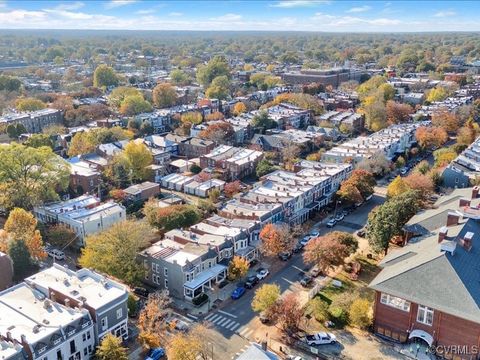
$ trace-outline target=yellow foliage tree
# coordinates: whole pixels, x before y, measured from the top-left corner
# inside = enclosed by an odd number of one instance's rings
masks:
[[[196,325],[187,333],[178,333],[171,339],[166,348],[167,356],[169,360],[185,360],[208,359],[211,354],[205,335],[207,331],[203,325]]]
[[[249,268],[249,263],[245,258],[238,256],[234,256],[229,265],[228,270],[228,276],[230,280],[236,280],[242,278],[247,275]]]
[[[408,186],[402,178],[402,177],[398,176],[388,185],[387,190],[387,196],[390,197],[394,197],[402,194],[410,190],[409,186]]]
[[[137,325],[139,330],[139,340],[145,348],[154,348],[166,343],[168,335],[167,331],[170,326],[165,322],[170,314],[168,307],[170,303],[170,299],[167,294],[162,292],[163,293],[155,293],[150,295],[146,304],[140,313]]]
[[[246,105],[242,102],[239,102],[234,105],[233,112],[234,115],[237,116],[242,113],[244,113],[247,109]]]

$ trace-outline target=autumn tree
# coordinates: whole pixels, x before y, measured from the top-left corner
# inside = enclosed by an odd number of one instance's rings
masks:
[[[197,112],[188,112],[183,114],[182,114],[180,119],[183,124],[193,125],[197,125],[201,123],[202,121],[202,117],[201,113]]]
[[[218,99],[223,100],[228,98],[230,94],[230,83],[229,78],[225,75],[214,78],[210,85],[207,89],[205,94],[207,98],[212,99]]]
[[[15,207],[20,207],[28,210],[41,202],[59,199],[57,191],[67,188],[69,179],[69,171],[68,164],[61,158],[53,153],[52,149],[48,147],[33,148],[18,144],[14,143],[8,145],[0,146],[0,190],[0,206],[6,209],[11,209]]]
[[[379,175],[383,175],[390,170],[391,162],[388,160],[383,152],[378,152],[374,154],[369,158],[365,158],[357,164],[357,170],[364,170],[372,174],[377,176]]]
[[[98,88],[108,87],[113,86],[117,86],[119,81],[114,69],[104,64],[100,64],[95,70],[93,80],[93,85]]]
[[[422,174],[418,172],[413,172],[403,179],[408,188],[414,190],[418,191],[420,197],[425,199],[434,192],[435,185],[433,180],[431,176],[426,174]]]
[[[242,278],[246,276],[248,272],[250,266],[248,260],[247,260],[243,257],[238,256],[234,256],[232,260],[230,262],[228,268],[228,276],[230,280],[234,281]]]
[[[361,202],[374,193],[374,186],[377,184],[371,172],[361,169],[357,169],[352,171],[352,173],[350,177],[342,182],[339,191],[336,193],[343,199],[350,202],[355,203]]]
[[[357,298],[351,304],[348,312],[350,323],[355,326],[362,329],[367,329],[372,323],[372,308],[371,303],[368,299],[364,298]]]
[[[253,310],[257,312],[271,312],[274,308],[280,298],[281,293],[279,285],[275,284],[264,284],[256,290],[251,305]]]
[[[101,344],[97,348],[95,355],[100,360],[128,360],[127,350],[129,349],[122,346],[122,342],[121,338],[117,337],[114,335],[109,333],[102,339]]]
[[[160,108],[164,108],[174,106],[177,101],[177,94],[175,88],[171,84],[167,83],[161,83],[156,86],[153,90],[153,102],[156,107]]]
[[[149,295],[147,302],[140,312],[137,324],[139,331],[139,335],[138,337],[141,344],[146,348],[155,348],[167,342],[169,328],[171,327],[166,323],[171,313],[169,307],[171,300],[166,292],[157,292]]]
[[[290,234],[287,226],[285,225],[268,224],[264,226],[260,233],[260,238],[262,242],[261,247],[263,253],[268,256],[275,256],[283,252],[292,250],[295,243],[295,239]]]
[[[233,113],[236,117],[237,116],[247,111],[247,109],[246,105],[242,102],[238,102],[234,105],[233,109]]]
[[[434,165],[436,168],[440,168],[446,166],[457,157],[457,153],[454,149],[450,148],[441,148],[433,152],[434,160]]]
[[[224,194],[229,198],[233,198],[234,195],[240,192],[241,187],[241,183],[239,180],[235,180],[235,181],[227,183],[224,187]]]
[[[144,206],[143,212],[144,212],[147,222],[152,226],[163,232],[166,232],[176,228],[185,228],[193,225],[200,221],[200,214],[194,206],[190,205],[173,205],[163,208],[159,208],[157,204],[152,200],[147,202]]]
[[[402,177],[398,176],[388,185],[387,190],[387,197],[394,197],[404,193],[408,191],[409,187],[403,179]]]
[[[235,132],[233,127],[230,123],[226,122],[220,122],[209,125],[207,129],[201,131],[198,136],[203,139],[207,139],[213,141],[217,144],[226,144],[231,143],[234,139]]]
[[[113,142],[130,139],[134,136],[131,131],[125,130],[119,127],[113,127],[111,128],[102,128],[92,129],[87,132],[78,132],[73,137],[68,152],[68,156],[75,156],[89,153],[94,151],[98,145]]]
[[[147,246],[152,236],[152,232],[150,227],[146,223],[132,220],[126,220],[114,224],[107,230],[88,236],[85,241],[86,245],[82,250],[82,254],[79,260],[80,266],[91,268],[118,278],[129,284],[134,284],[144,278],[145,274],[145,270],[142,264],[137,263],[137,258],[138,252]]]
[[[413,108],[410,105],[401,103],[392,100],[388,100],[386,104],[386,109],[387,121],[392,124],[395,124],[407,122],[409,120],[410,116],[413,112]]]
[[[146,100],[144,98],[142,94],[132,95],[126,97],[122,103],[120,107],[119,112],[124,115],[130,116],[152,111],[152,107],[150,103]]]
[[[21,98],[16,101],[16,109],[19,111],[35,111],[43,109],[46,107],[45,103],[44,103],[40,100],[33,98]]]
[[[445,100],[448,96],[448,92],[444,87],[440,86],[436,86],[436,87],[428,91],[427,95],[426,100],[427,101],[431,103],[433,102],[437,102]]]
[[[448,139],[448,135],[445,129],[438,127],[428,127],[422,126],[417,128],[415,135],[418,143],[422,148],[427,149],[431,149],[436,147],[440,147],[441,145],[445,144]]]
[[[286,142],[282,148],[281,151],[282,158],[284,165],[285,169],[289,170],[293,170],[293,166],[295,162],[297,162],[298,159],[301,153],[301,149],[299,146],[292,142]]]
[[[69,227],[63,224],[58,224],[49,226],[46,232],[46,240],[52,245],[61,249],[62,249],[68,246],[73,246],[75,245],[74,241],[76,240],[77,236],[75,232]]]
[[[220,76],[230,76],[230,69],[227,60],[222,56],[214,56],[206,65],[202,65],[197,68],[197,72],[196,76],[199,83],[206,87],[209,86],[214,79]]]
[[[472,122],[474,121],[469,121],[462,127],[458,130],[457,135],[457,144],[464,145],[468,146],[474,142],[479,132],[479,128],[478,124],[474,123]]]
[[[166,347],[167,356],[169,360],[207,360],[211,358],[211,347],[208,343],[205,334],[208,332],[204,326],[199,324],[192,327],[189,332],[178,332],[171,338]]]
[[[285,295],[276,309],[277,313],[277,317],[280,324],[283,330],[287,332],[295,332],[298,328],[303,315],[303,311],[301,305],[299,301],[296,293],[290,293]]]
[[[451,112],[446,109],[439,109],[441,110],[434,111],[432,115],[432,125],[438,127],[442,128],[448,132],[446,133],[454,133],[459,129],[460,125],[459,119],[455,113]]]
[[[120,156],[124,159],[126,166],[127,171],[129,172],[131,178],[133,182],[147,180],[150,176],[150,172],[148,168],[153,162],[153,157],[150,151],[145,144],[133,141],[130,141],[125,147]]]
[[[343,264],[346,258],[355,252],[358,247],[358,241],[351,234],[339,231],[335,231],[323,236],[313,239],[305,246],[305,250],[303,256],[305,262],[317,266],[323,273],[330,269]]]
[[[224,114],[218,111],[216,111],[210,114],[206,115],[205,119],[207,122],[211,121],[215,121],[224,120],[225,117]]]

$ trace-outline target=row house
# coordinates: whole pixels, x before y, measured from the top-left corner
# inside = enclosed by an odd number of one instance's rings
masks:
[[[125,198],[129,201],[133,202],[144,201],[148,200],[150,198],[158,196],[160,193],[160,184],[147,181],[142,183],[133,185],[123,190],[124,195],[125,193]]]
[[[452,188],[464,188],[470,186],[480,174],[480,138],[477,138],[471,145],[460,154],[443,170],[442,177],[444,186]]]
[[[215,148],[215,144],[213,141],[201,139],[196,137],[187,137],[181,136],[174,134],[168,134],[164,137],[168,140],[177,143],[178,149],[176,155],[190,159],[193,158],[197,158],[210,152]]]
[[[267,109],[269,117],[277,123],[277,127],[281,129],[294,128],[298,129],[303,128],[311,124],[313,117],[313,111],[304,109],[288,103],[280,103],[280,104],[272,106]]]
[[[74,157],[67,160],[69,164],[70,172],[70,176],[69,185],[72,190],[76,193],[81,195],[85,193],[93,194],[93,193],[97,192],[101,183],[101,173],[96,166],[83,160],[79,157]]]
[[[258,234],[262,227],[268,224],[273,224],[284,221],[284,214],[282,204],[278,203],[254,203],[248,202],[241,198],[229,200],[218,209],[218,215],[224,218],[232,220],[238,220],[254,222],[258,222],[259,226]]]
[[[155,135],[166,132],[170,129],[172,120],[172,116],[171,112],[165,109],[161,109],[150,113],[143,113],[135,116],[135,120],[142,124],[147,122],[153,127]]]
[[[63,113],[61,110],[50,108],[39,110],[31,112],[10,113],[0,117],[0,123],[6,126],[11,125],[15,125],[19,124],[24,126],[27,133],[40,133],[45,128],[52,125],[59,124],[63,124]]]
[[[99,199],[91,195],[83,195],[76,198],[35,207],[32,212],[39,222],[47,224],[52,223],[64,224],[76,233],[80,245],[84,245],[84,240],[87,236],[107,229],[117,223],[126,220],[126,208],[119,204],[114,202],[109,202],[101,203]]]
[[[480,293],[478,289],[478,269],[480,265],[480,203],[478,188],[457,189],[450,195],[439,200],[432,209],[417,214],[405,228],[408,244],[402,248],[391,252],[380,263],[382,270],[369,285],[375,292],[374,321],[374,329],[377,334],[403,343],[416,342],[427,347],[436,346],[445,349],[439,356],[451,359],[478,359],[478,352],[472,350],[480,348]],[[468,350],[461,352],[455,352],[460,348]]]
[[[221,145],[208,154],[200,157],[200,167],[204,169],[208,168],[221,174],[222,179],[226,181],[232,181],[237,179],[241,179],[254,173],[258,163],[263,157],[263,153],[259,151],[241,148],[237,148],[226,145]]]

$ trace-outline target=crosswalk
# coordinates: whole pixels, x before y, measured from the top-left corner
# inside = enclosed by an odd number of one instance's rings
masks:
[[[235,332],[241,325],[241,324],[228,316],[215,312],[205,317],[206,322],[207,321],[216,327],[221,327],[232,332]]]

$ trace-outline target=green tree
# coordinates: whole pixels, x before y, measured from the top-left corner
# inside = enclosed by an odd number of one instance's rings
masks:
[[[11,241],[8,249],[8,253],[13,263],[14,278],[19,281],[30,275],[34,268],[34,267],[28,248],[23,240],[17,240],[15,241]]]
[[[142,143],[137,143],[133,141],[130,141],[122,152],[121,156],[125,159],[127,172],[130,172],[130,176],[133,181],[140,181],[147,180],[150,176],[151,173],[147,167],[153,163],[153,157],[149,149]]]
[[[101,64],[95,69],[93,79],[93,85],[98,88],[114,86],[117,86],[119,82],[118,78],[115,72],[112,68],[105,64]]]
[[[0,147],[0,188],[0,206],[6,209],[17,207],[28,209],[45,201],[49,201],[58,199],[57,190],[62,190],[67,188],[69,180],[70,171],[67,163],[61,158],[52,152],[51,148],[46,147],[34,148],[14,143]]]
[[[24,143],[24,145],[31,147],[38,148],[44,146],[50,147],[51,149],[55,148],[52,140],[50,136],[45,134],[32,134]]]
[[[222,56],[215,56],[209,61],[207,65],[202,65],[198,67],[196,76],[199,83],[206,87],[210,85],[213,80],[217,77],[226,75],[225,76],[229,77],[230,73],[230,69],[226,59]]]
[[[83,267],[91,268],[118,278],[131,285],[138,283],[145,275],[145,270],[142,264],[137,263],[137,256],[138,252],[146,247],[152,237],[152,229],[144,222],[130,220],[126,220],[115,224],[105,231],[91,235],[86,238],[86,246],[82,249],[82,253],[79,262]]]
[[[255,294],[251,305],[253,310],[257,312],[268,312],[272,310],[277,303],[280,298],[281,291],[279,285],[275,284],[264,284],[255,291]]]
[[[215,98],[213,99],[218,99],[223,100],[228,98],[230,94],[230,81],[226,75],[215,77],[206,91],[206,97],[210,99]]]
[[[259,178],[265,175],[274,171],[275,169],[275,167],[265,158],[263,158],[257,165],[256,170],[256,174],[258,178]]]
[[[160,108],[164,108],[174,106],[177,101],[177,94],[175,88],[171,84],[167,83],[161,83],[156,86],[153,90],[153,102],[156,107]]]
[[[264,110],[262,110],[252,118],[251,125],[254,127],[263,128],[264,130],[274,128],[277,126],[276,122],[269,117],[268,111]]]
[[[159,208],[157,204],[153,201],[147,201],[144,207],[143,211],[147,221],[151,226],[155,227],[161,231],[166,232],[178,228],[185,228],[193,225],[200,221],[201,217],[197,209],[191,205],[173,205],[163,208]]]
[[[114,88],[108,97],[108,101],[111,106],[118,109],[122,104],[124,101],[126,97],[136,95],[141,95],[140,91],[138,89],[131,87],[122,86]]]
[[[46,107],[45,103],[38,99],[32,98],[21,98],[16,101],[16,109],[20,111],[35,111],[43,109]]]
[[[128,360],[127,350],[129,349],[122,346],[122,340],[112,334],[107,334],[102,340],[101,344],[97,348],[96,353],[96,357],[100,360]]]
[[[174,69],[170,74],[170,78],[173,84],[178,85],[187,85],[191,83],[191,79],[189,75],[183,71],[179,69]]]
[[[122,103],[119,110],[121,114],[125,115],[130,116],[152,111],[152,106],[148,101],[144,99],[143,95],[139,94],[137,95],[131,95],[126,97]]]
[[[349,314],[349,319],[351,324],[362,329],[367,329],[372,323],[372,317],[371,304],[369,300],[364,298],[356,298],[350,306],[348,314]]]

